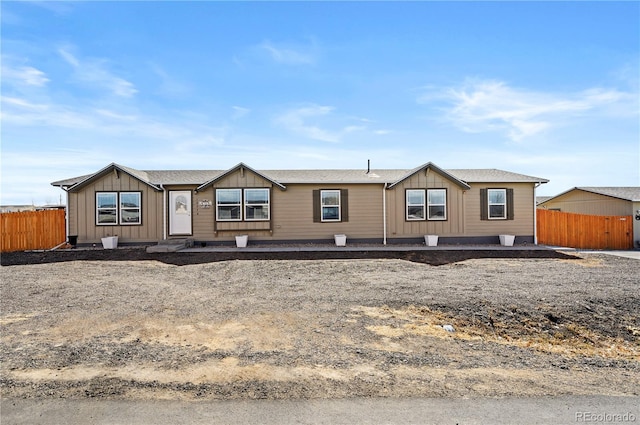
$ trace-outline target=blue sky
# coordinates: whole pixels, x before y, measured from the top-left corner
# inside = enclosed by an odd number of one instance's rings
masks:
[[[1,2],[2,117],[1,204],[57,203],[64,192],[49,185],[52,181],[94,172],[113,162],[139,169],[227,169],[242,161],[257,169],[364,168],[370,159],[373,168],[413,168],[430,160],[442,168],[499,168],[552,180],[537,191],[542,195],[554,195],[575,186],[640,186],[640,2],[111,2]]]

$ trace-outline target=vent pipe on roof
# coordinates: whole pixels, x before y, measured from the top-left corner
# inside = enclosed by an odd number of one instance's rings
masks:
[[[367,174],[371,173],[370,172],[370,159],[368,159],[367,164],[368,162],[367,169]]]

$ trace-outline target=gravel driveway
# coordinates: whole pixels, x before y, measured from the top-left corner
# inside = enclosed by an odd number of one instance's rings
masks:
[[[0,352],[2,397],[23,397],[139,399],[296,399],[355,397],[487,397],[566,395],[640,395],[640,296],[637,260],[591,254],[572,259],[536,258],[469,259],[438,266],[396,259],[274,260],[232,260],[179,266],[151,260],[130,261],[86,260],[0,267],[2,294]]]

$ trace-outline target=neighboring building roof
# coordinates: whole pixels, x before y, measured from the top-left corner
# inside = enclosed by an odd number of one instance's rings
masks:
[[[553,197],[551,196],[536,196],[536,204],[538,205],[545,202]]]
[[[635,202],[640,202],[640,187],[575,187],[550,198],[544,201],[545,202],[555,199],[575,190],[579,190],[620,199]]]
[[[391,187],[403,181],[416,173],[426,169],[431,169],[443,175],[462,187],[468,189],[468,183],[517,183],[521,182],[536,183],[547,183],[546,179],[495,169],[442,169],[430,162],[413,169],[373,169],[368,171],[361,169],[288,170],[255,170],[242,163],[228,170],[138,170],[113,163],[96,173],[57,181],[50,184],[60,187],[65,190],[74,191],[113,170],[123,171],[154,188],[161,191],[161,185],[179,184],[199,185],[198,189],[204,188],[241,167],[245,167],[278,186],[284,189],[286,184],[344,184],[387,183]]]

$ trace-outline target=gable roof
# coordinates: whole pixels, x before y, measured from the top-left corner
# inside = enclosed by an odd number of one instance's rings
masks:
[[[640,202],[640,186],[638,187],[575,187],[550,198],[541,203],[545,203],[560,197],[570,192],[577,190],[583,191],[629,201],[634,202]]]
[[[157,190],[162,190],[162,186],[175,184],[198,185],[196,190],[200,191],[239,169],[244,168],[269,181],[282,190],[286,190],[286,184],[365,184],[370,183],[387,184],[390,189],[419,172],[429,169],[434,171],[466,190],[470,188],[469,183],[547,183],[546,179],[495,169],[442,169],[431,162],[426,163],[413,169],[372,169],[368,171],[361,169],[309,169],[287,170],[256,170],[241,162],[228,170],[138,170],[113,163],[95,173],[57,181],[50,183],[68,191],[74,191],[79,189],[114,170],[124,172]]]
[[[112,163],[93,174],[83,176],[73,179],[69,179],[53,183],[51,184],[72,192],[77,190],[106,175],[111,172],[123,172],[144,183],[156,190],[161,191],[162,189],[150,181],[147,172],[138,170],[114,163]]]
[[[457,177],[446,171],[438,167],[434,163],[429,162],[412,170],[406,174],[396,181],[390,184],[388,187],[390,189],[404,181],[419,172],[426,170],[433,170],[437,173],[450,180],[462,188],[466,190],[470,189],[469,185]]]
[[[286,186],[278,182],[272,178],[265,175],[257,171],[252,168],[241,162],[234,167],[226,171],[207,181],[196,188],[196,191],[199,191],[211,185],[230,174],[231,174],[241,169],[246,169],[252,172],[277,186],[282,190],[286,190]]]

